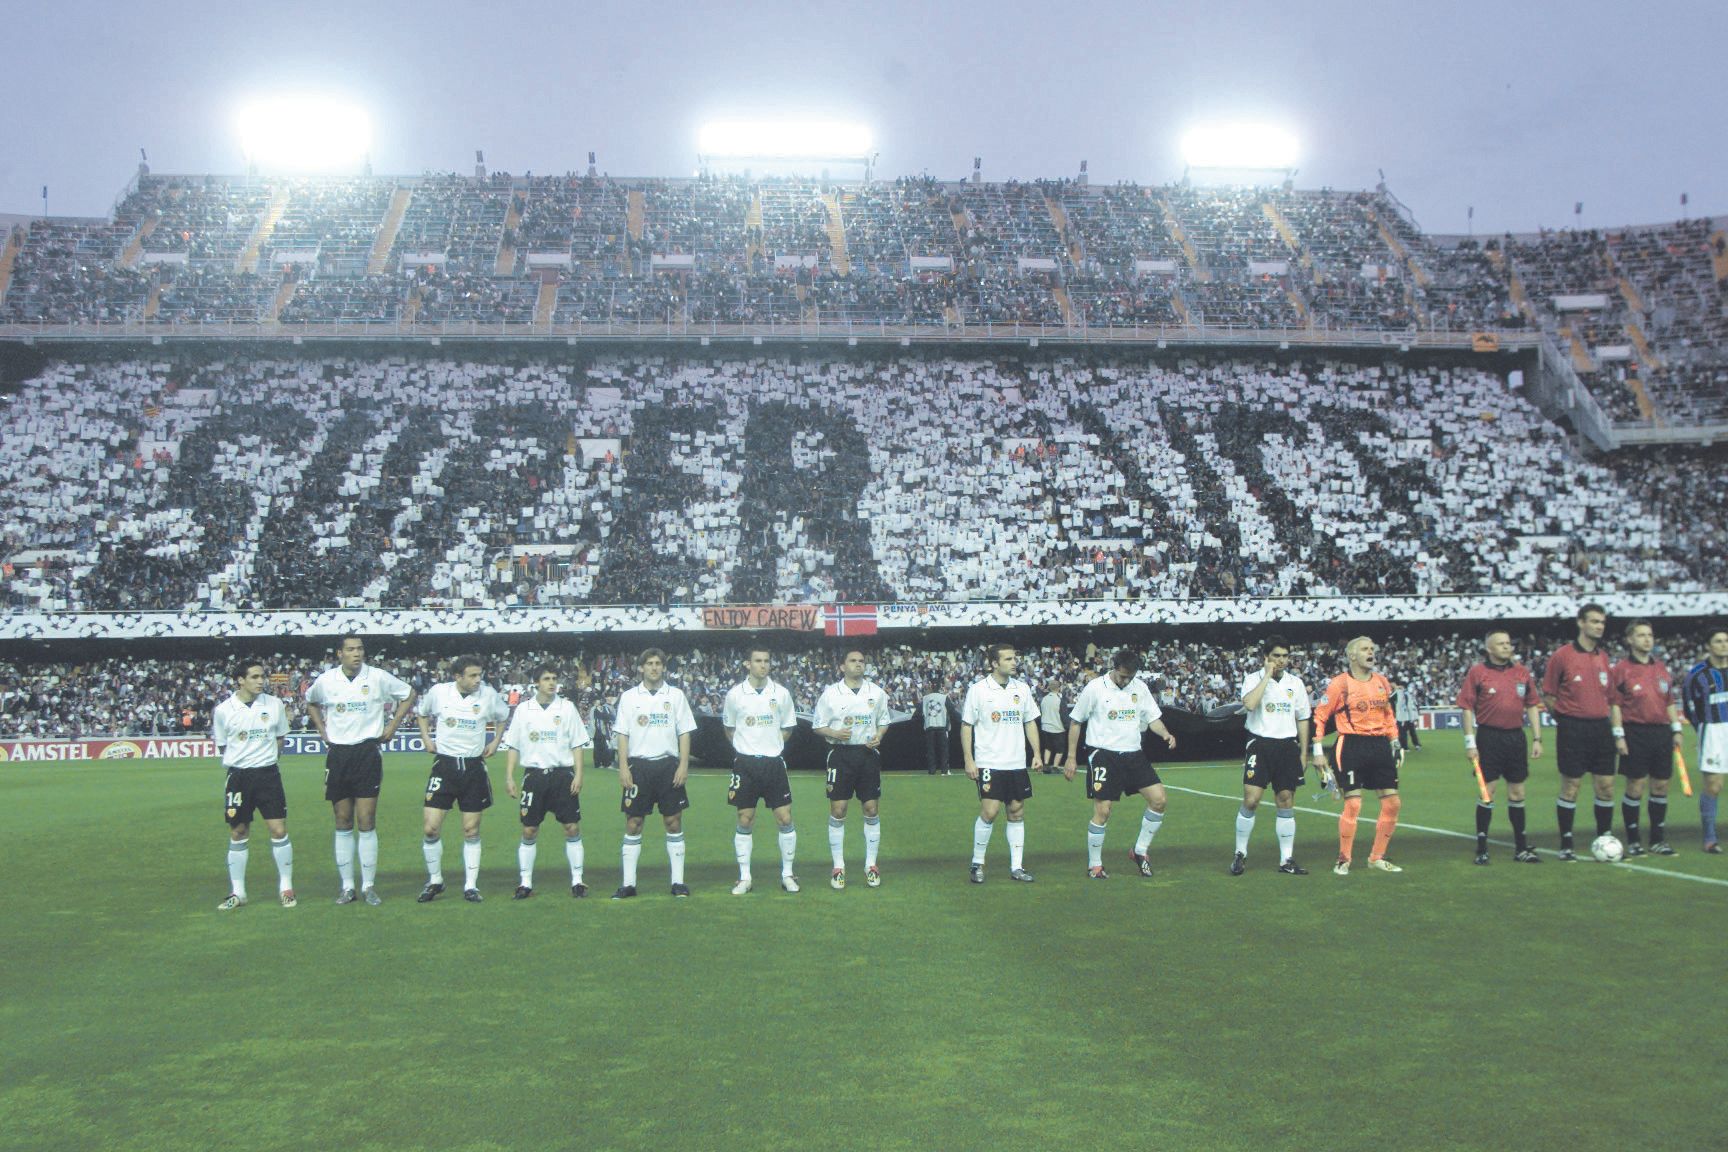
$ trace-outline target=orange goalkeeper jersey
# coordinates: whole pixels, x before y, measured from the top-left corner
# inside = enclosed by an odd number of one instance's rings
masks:
[[[1375,672],[1366,680],[1358,680],[1347,671],[1334,677],[1327,684],[1322,698],[1314,710],[1314,739],[1319,740],[1330,727],[1338,733],[1348,735],[1375,735],[1396,739],[1399,733],[1392,703],[1393,688],[1384,675]]]

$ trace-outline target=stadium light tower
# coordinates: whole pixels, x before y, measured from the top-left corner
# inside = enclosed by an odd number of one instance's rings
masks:
[[[1275,174],[1286,178],[1294,173],[1299,151],[1296,135],[1285,128],[1263,123],[1223,122],[1197,125],[1182,138],[1183,157],[1189,173],[1202,172],[1215,176],[1229,174],[1248,175],[1253,183]]]
[[[806,120],[726,120],[704,123],[698,134],[698,159],[705,170],[711,162],[763,161],[773,165],[795,165],[799,163],[850,163],[870,167],[874,137],[868,126],[853,122]]]
[[[253,101],[240,108],[236,119],[242,147],[249,166],[264,170],[288,172],[323,172],[357,170],[365,161],[371,146],[371,119],[360,106],[334,97],[284,96]]]

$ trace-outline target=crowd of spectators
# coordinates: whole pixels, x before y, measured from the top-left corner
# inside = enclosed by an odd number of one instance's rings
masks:
[[[0,415],[8,603],[50,609],[139,610],[611,603],[704,604],[785,598],[863,602],[1702,589],[1722,585],[1708,533],[1722,534],[1722,510],[1685,497],[1663,451],[1629,454],[1652,470],[1640,477],[1579,458],[1558,429],[1503,380],[1477,367],[1224,356],[954,357],[595,356],[576,365],[541,355],[463,361],[436,354],[276,359],[227,351],[153,361],[52,362]]]
[[[914,325],[1127,326],[1461,332],[1519,330],[1527,319],[1509,300],[1510,277],[1521,276],[1536,308],[1551,322],[1553,294],[1608,291],[1613,303],[1582,341],[1618,341],[1635,321],[1666,370],[1645,376],[1661,404],[1681,414],[1722,365],[1723,320],[1709,246],[1724,241],[1708,220],[1613,233],[1563,231],[1477,242],[1422,235],[1386,193],[1264,188],[1092,186],[1072,181],[944,182],[925,177],[866,182],[714,175],[676,181],[498,174],[308,180],[142,177],[108,221],[40,221],[28,229],[0,310],[0,322],[60,324],[356,324],[531,325],[537,322],[662,326],[830,323]],[[1622,272],[1644,293],[1644,312],[1634,317],[1616,289]],[[542,278],[556,285],[549,316],[536,309]]]
[[[228,659],[191,659],[135,654],[74,661],[0,661],[0,737],[86,737],[100,735],[202,735],[208,732],[211,710],[233,690]],[[1178,637],[1129,646],[1144,654],[1145,674],[1166,706],[1206,715],[1237,703],[1243,675],[1262,666],[1256,640],[1222,641],[1192,630]],[[487,681],[511,698],[532,690],[532,669],[543,662],[558,668],[564,693],[608,719],[620,693],[638,679],[634,648],[599,639],[578,648],[545,649],[530,642],[483,653]],[[1450,708],[1468,666],[1482,658],[1482,628],[1409,634],[1394,625],[1365,628],[1377,641],[1381,670],[1424,708]],[[968,685],[984,673],[979,645],[935,648],[886,643],[867,647],[868,676],[882,686],[897,719],[915,713],[919,698],[935,686],[958,708]],[[668,679],[684,689],[697,713],[718,716],[726,691],[742,677],[746,645],[735,640],[674,637],[652,641],[668,651]],[[1085,678],[1103,671],[1116,646],[1081,643],[1023,648],[1019,674],[1040,695],[1054,689],[1070,706]],[[787,686],[800,713],[808,714],[822,688],[836,679],[840,644],[775,645],[773,678]],[[312,680],[334,661],[316,654],[258,651],[245,654],[264,660],[274,693],[286,701],[294,731],[312,731],[303,698]],[[374,642],[369,659],[423,691],[448,677],[447,661],[462,644],[455,640],[434,651],[421,641]],[[1292,644],[1292,669],[1318,695],[1326,680],[1344,667],[1341,646],[1357,629],[1317,642]],[[1540,676],[1547,659],[1566,639],[1564,626],[1540,632],[1514,630],[1515,656]],[[1658,622],[1659,655],[1674,669],[1699,658],[1693,637],[1671,633]],[[1610,637],[1609,652],[1616,660],[1624,653]]]

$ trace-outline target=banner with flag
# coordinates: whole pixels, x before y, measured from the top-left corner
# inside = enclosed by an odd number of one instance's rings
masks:
[[[877,605],[830,605],[825,608],[824,623],[825,635],[833,637],[876,635],[878,630]]]

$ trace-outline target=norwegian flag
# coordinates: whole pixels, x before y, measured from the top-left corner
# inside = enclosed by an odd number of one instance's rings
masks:
[[[877,607],[873,605],[830,605],[825,608],[825,635],[835,637],[873,635],[878,633]]]

